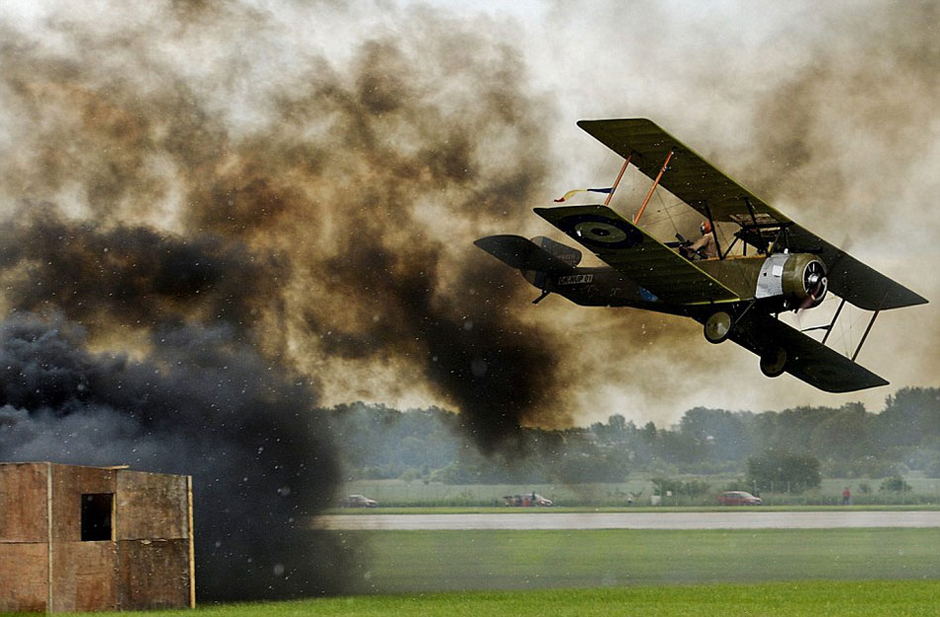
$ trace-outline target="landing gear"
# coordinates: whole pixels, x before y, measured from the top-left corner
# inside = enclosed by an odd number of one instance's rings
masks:
[[[726,340],[731,332],[734,321],[732,317],[729,313],[723,311],[719,311],[712,314],[705,323],[704,328],[704,336],[710,343],[717,344]]]
[[[761,356],[760,363],[760,368],[764,375],[768,377],[776,377],[782,374],[785,370],[788,357],[786,350],[781,347],[777,347]]]

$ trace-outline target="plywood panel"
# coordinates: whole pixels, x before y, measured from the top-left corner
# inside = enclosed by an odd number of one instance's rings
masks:
[[[48,465],[44,463],[0,463],[0,542],[46,542],[48,534],[47,511],[47,489]]]
[[[58,612],[109,610],[117,610],[117,571],[118,563],[116,542],[73,542],[53,544],[53,611]]]
[[[45,612],[48,594],[48,545],[31,543],[29,544],[0,544],[0,612]]]
[[[76,542],[81,540],[81,494],[98,493],[115,493],[115,471],[108,469],[60,465],[53,465],[53,542]]]
[[[119,583],[119,606],[121,610],[136,610],[174,608],[185,608],[190,606],[189,542],[185,540],[133,540],[119,542],[120,566],[121,577]]]
[[[190,607],[192,600],[192,549],[190,540],[189,477],[109,469],[35,463],[0,464],[0,611],[43,611],[58,612]],[[81,541],[82,494],[114,494],[114,531],[126,541]],[[53,518],[50,525],[48,518],[50,503]],[[52,527],[52,543],[47,541]]]
[[[159,474],[122,470],[117,473],[117,506],[116,539],[121,540],[160,539],[184,539],[188,537],[188,517],[187,476]]]

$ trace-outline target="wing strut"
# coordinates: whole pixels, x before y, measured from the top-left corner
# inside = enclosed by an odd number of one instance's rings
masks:
[[[846,302],[847,301],[843,298],[840,303],[837,309],[829,326],[824,329],[826,329],[826,333],[821,341],[824,346],[827,340],[831,333],[835,323],[839,316]]]
[[[675,149],[671,149],[668,154],[658,174],[655,179],[653,184],[645,198],[639,210],[633,220],[633,224],[637,225],[662,177],[667,168],[668,164],[675,153]]]
[[[851,359],[854,362],[860,351],[871,330],[876,318],[880,312],[880,310],[875,310],[873,315]]]
[[[705,203],[704,206],[706,213],[708,219],[711,226],[712,233],[715,244],[716,251],[717,255],[723,259],[727,256],[722,254],[721,247],[718,237],[717,232],[717,227],[713,218],[711,210],[707,203]]]
[[[613,184],[610,192],[605,200],[604,205],[608,206],[614,194],[617,189],[622,178],[626,170],[629,165],[633,155],[632,153],[626,157],[619,173],[614,183]]]

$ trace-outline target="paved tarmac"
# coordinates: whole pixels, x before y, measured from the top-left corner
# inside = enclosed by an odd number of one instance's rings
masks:
[[[723,529],[815,529],[838,528],[927,528],[940,527],[940,511],[904,511],[900,512],[841,510],[785,512],[759,511],[748,509],[722,512],[559,513],[541,511],[535,512],[491,514],[386,514],[325,515],[314,519],[314,526],[319,529],[340,530],[576,530],[599,529],[663,529],[682,530]]]

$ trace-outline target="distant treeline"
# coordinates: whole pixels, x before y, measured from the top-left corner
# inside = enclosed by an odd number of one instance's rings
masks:
[[[541,482],[622,482],[633,472],[660,473],[748,473],[748,465],[777,455],[815,459],[823,476],[846,478],[882,478],[919,469],[931,477],[940,477],[940,388],[905,388],[888,397],[881,413],[869,413],[861,403],[850,403],[838,408],[802,407],[776,412],[731,411],[698,407],[686,411],[678,425],[658,428],[652,421],[640,426],[616,413],[605,423],[561,430],[524,429],[489,457],[483,457],[461,432],[459,415],[437,408],[401,412],[381,405],[357,403],[335,407],[330,415],[333,431],[341,447],[347,480],[401,478],[408,480],[439,481],[451,484]]]

